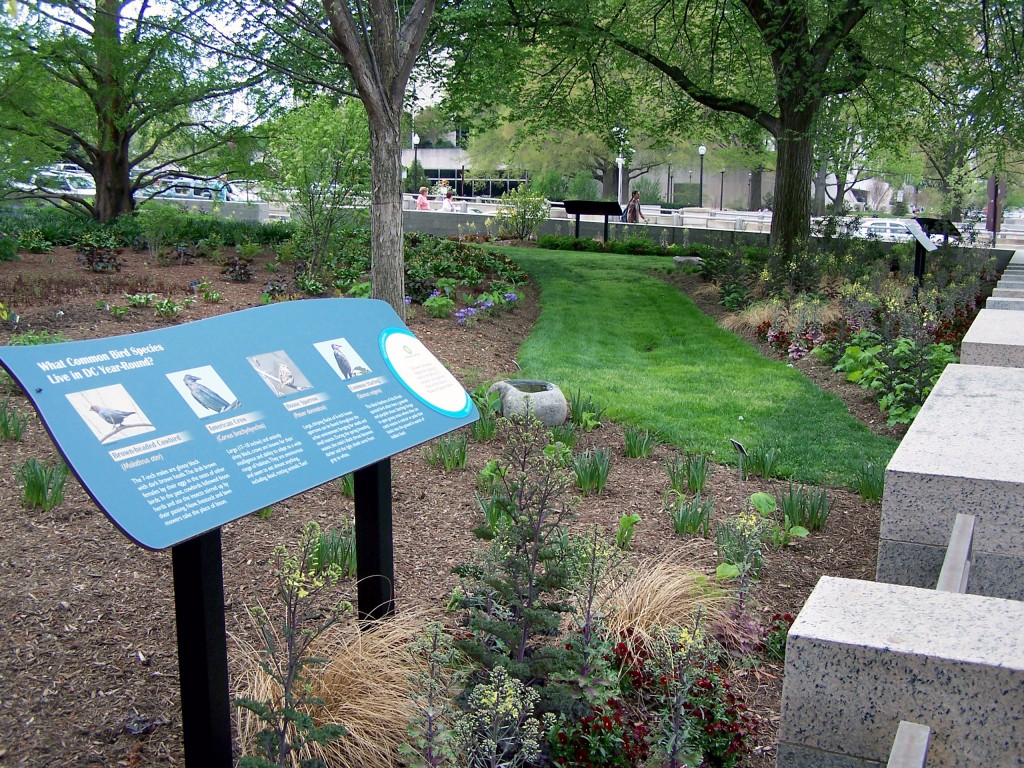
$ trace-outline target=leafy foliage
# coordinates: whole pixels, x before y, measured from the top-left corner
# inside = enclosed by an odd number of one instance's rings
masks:
[[[499,237],[503,239],[527,240],[533,238],[541,222],[547,219],[550,209],[550,205],[542,194],[533,192],[528,185],[521,185],[516,188],[503,194],[493,217],[487,220],[487,224],[496,228]]]

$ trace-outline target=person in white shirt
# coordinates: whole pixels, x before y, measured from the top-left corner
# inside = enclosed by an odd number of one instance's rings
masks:
[[[453,190],[448,190],[443,201],[441,205],[441,211],[446,212],[453,212],[455,211],[453,199]]]

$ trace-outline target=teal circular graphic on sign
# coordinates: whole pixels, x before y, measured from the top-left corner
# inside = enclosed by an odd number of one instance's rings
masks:
[[[432,409],[444,415],[457,418],[469,415],[472,410],[471,398],[459,382],[427,348],[409,331],[403,328],[390,328],[381,331],[380,348],[385,362],[400,381],[416,398]]]

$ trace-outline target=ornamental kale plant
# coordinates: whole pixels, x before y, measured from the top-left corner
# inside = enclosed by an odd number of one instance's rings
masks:
[[[535,691],[509,675],[503,667],[496,667],[489,673],[488,680],[477,685],[470,694],[466,711],[456,721],[452,736],[453,750],[461,759],[455,764],[469,768],[523,768],[532,763],[540,754],[540,723],[533,713],[539,697]]]

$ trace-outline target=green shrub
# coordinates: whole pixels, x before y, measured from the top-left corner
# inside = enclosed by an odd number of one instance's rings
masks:
[[[891,342],[883,342],[877,334],[862,331],[854,339],[854,343],[847,347],[834,369],[845,374],[847,379],[872,392],[882,411],[888,413],[888,424],[908,424],[912,422],[946,366],[958,360],[950,344],[920,344],[912,338],[900,337]]]
[[[528,185],[521,185],[502,196],[494,216],[486,221],[487,226],[496,228],[498,236],[503,239],[527,240],[534,237],[540,224],[547,219],[550,211],[550,205],[542,195],[533,192]]]

